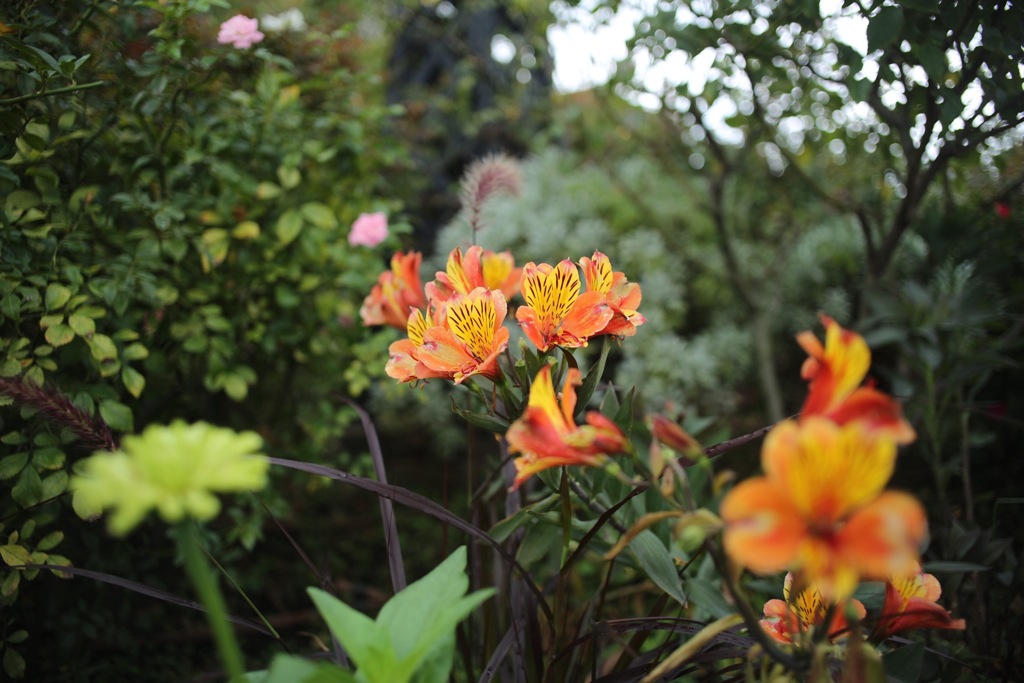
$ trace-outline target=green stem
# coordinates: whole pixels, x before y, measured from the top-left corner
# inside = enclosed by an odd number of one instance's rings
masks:
[[[184,558],[186,570],[206,611],[208,622],[213,633],[220,657],[229,674],[229,679],[233,681],[241,681],[245,675],[242,655],[233,630],[227,618],[226,606],[215,577],[204,553],[193,533],[190,522],[181,522],[176,526],[175,531],[180,550]]]
[[[68,86],[49,90],[45,90],[12,98],[0,99],[0,106],[16,104],[34,99],[99,87],[108,84],[103,80],[79,85]]]

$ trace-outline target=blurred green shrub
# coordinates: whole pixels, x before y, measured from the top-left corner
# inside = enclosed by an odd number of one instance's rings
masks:
[[[376,248],[347,244],[348,227],[361,212],[398,210],[382,180],[382,169],[402,163],[403,151],[380,135],[394,109],[382,106],[375,77],[347,66],[340,54],[354,40],[344,20],[301,33],[274,34],[247,51],[216,43],[217,22],[228,17],[219,0],[166,2],[16,2],[0,23],[0,197],[0,378],[13,390],[0,395],[0,529],[6,536],[4,563],[67,561],[49,553],[61,540],[58,528],[76,434],[61,417],[76,409],[100,416],[116,433],[137,430],[153,420],[180,417],[257,430],[272,444],[286,444],[297,457],[316,459],[337,443],[353,416],[330,393],[358,394],[382,368],[359,361],[386,353],[386,340],[378,340],[357,323],[358,304],[408,225],[392,223],[390,236]],[[32,574],[0,570],[4,605],[15,601],[20,580]],[[63,406],[56,423],[37,414],[48,400]],[[255,542],[259,525],[241,525],[246,546]],[[8,676],[23,670],[15,655],[5,655]],[[23,401],[26,390],[42,401]]]

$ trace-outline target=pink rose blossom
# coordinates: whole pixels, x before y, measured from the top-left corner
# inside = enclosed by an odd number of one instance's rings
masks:
[[[359,245],[373,247],[381,243],[388,235],[388,225],[387,216],[383,213],[362,213],[354,222],[348,237],[349,244],[355,246]]]
[[[257,43],[261,42],[265,37],[263,33],[258,30],[258,20],[254,18],[249,18],[243,15],[235,15],[220,25],[217,41],[221,44],[230,44],[239,49],[246,49]]]

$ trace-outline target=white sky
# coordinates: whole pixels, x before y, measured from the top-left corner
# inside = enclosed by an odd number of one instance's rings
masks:
[[[559,22],[548,30],[548,40],[555,60],[554,81],[555,87],[562,92],[580,91],[607,82],[614,73],[616,64],[627,56],[626,42],[634,35],[634,26],[645,14],[645,9],[652,12],[657,0],[627,0],[616,15],[591,12],[595,2],[587,1],[572,9],[563,0],[554,0],[552,8]],[[638,65],[638,72],[655,91],[667,84],[674,85],[684,81],[702,85],[713,56],[708,52],[688,61],[682,53],[674,52],[670,58],[659,63],[652,69]],[[846,17],[838,21],[839,38],[862,53],[866,53],[866,19]],[[840,15],[843,0],[821,0],[822,16]]]

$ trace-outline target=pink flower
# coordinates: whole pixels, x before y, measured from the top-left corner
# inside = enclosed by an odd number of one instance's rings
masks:
[[[261,42],[265,37],[263,33],[258,30],[258,20],[254,18],[249,18],[243,15],[235,15],[220,25],[217,41],[221,44],[230,44],[239,49],[246,49],[257,43]]]
[[[354,222],[348,237],[349,244],[355,246],[359,245],[373,247],[381,243],[388,235],[388,225],[387,216],[382,212],[368,214],[362,213]]]

